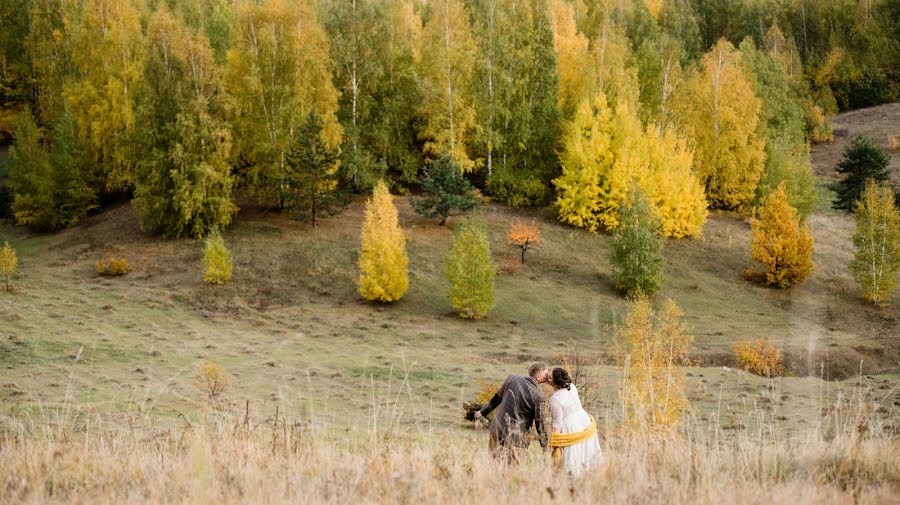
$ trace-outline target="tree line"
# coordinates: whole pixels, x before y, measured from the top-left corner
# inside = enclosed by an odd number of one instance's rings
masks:
[[[896,100],[900,90],[900,1],[660,0],[197,0],[10,0],[0,4],[0,135],[14,144],[1,175],[0,205],[17,223],[46,231],[72,226],[93,209],[124,198],[131,199],[145,231],[170,236],[200,237],[230,225],[240,201],[272,207],[310,221],[335,211],[353,193],[368,194],[382,179],[396,192],[421,190],[423,178],[446,179],[440,170],[455,170],[495,201],[514,206],[555,205],[562,221],[591,230],[616,230],[619,210],[634,184],[647,196],[666,237],[698,236],[709,207],[750,211],[782,184],[792,207],[805,217],[815,205],[816,192],[807,145],[832,137],[827,117],[841,110]]]

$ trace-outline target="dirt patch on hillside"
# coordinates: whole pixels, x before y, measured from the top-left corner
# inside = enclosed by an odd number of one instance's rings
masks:
[[[890,151],[889,140],[892,135],[900,137],[900,103],[894,103],[852,111],[841,114],[831,119],[834,130],[834,142],[813,145],[811,149],[811,161],[816,175],[828,178],[836,177],[835,167],[842,157],[845,149],[855,136],[861,134],[872,138],[876,145]],[[895,185],[900,184],[900,151],[893,151],[891,157],[890,168],[893,175],[892,179]]]

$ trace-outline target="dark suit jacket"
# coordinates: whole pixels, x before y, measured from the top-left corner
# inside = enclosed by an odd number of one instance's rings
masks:
[[[538,439],[542,447],[546,447],[548,442],[548,436],[545,417],[545,396],[533,378],[514,375],[510,375],[498,391],[480,411],[482,415],[486,416],[496,408],[497,410],[489,426],[490,433],[502,444],[509,444],[521,447],[527,447],[529,443],[527,435],[534,424],[538,434]]]

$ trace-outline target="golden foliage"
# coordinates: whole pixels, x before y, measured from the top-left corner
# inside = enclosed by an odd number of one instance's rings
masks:
[[[419,110],[424,123],[420,136],[425,142],[423,148],[425,153],[433,157],[448,153],[463,172],[469,172],[478,167],[479,161],[470,156],[469,150],[477,124],[475,101],[471,91],[475,77],[474,63],[477,59],[477,47],[470,26],[468,17],[461,0],[439,0],[430,4],[432,15],[423,28],[421,54],[419,69],[423,95]]]
[[[554,46],[557,56],[557,69],[559,77],[558,106],[564,117],[569,117],[584,97],[588,95],[588,90],[591,85],[591,73],[583,71],[584,62],[588,60],[589,48],[589,41],[583,34],[579,33],[575,19],[574,6],[565,0],[550,0],[549,5],[550,15],[553,26],[554,38]]]
[[[778,348],[763,338],[752,342],[744,341],[735,343],[732,347],[737,366],[751,373],[766,377],[774,377],[784,375],[784,369],[780,352]]]
[[[206,395],[211,400],[215,399],[230,387],[232,381],[230,376],[221,365],[215,362],[207,362],[200,365],[192,378],[194,386]]]
[[[223,238],[220,233],[216,231],[211,234],[206,240],[204,246],[203,269],[204,269],[203,280],[206,282],[219,285],[223,284],[232,278],[233,263],[231,253],[226,246]]]
[[[743,72],[739,54],[729,42],[722,39],[702,58],[699,71],[695,71],[676,91],[673,101],[674,121],[691,141],[694,149],[694,170],[707,189],[707,197],[714,206],[722,208],[740,208],[753,200],[758,182],[763,172],[765,153],[765,141],[759,126],[760,99],[755,95],[752,83]]]
[[[804,281],[813,269],[812,255],[813,249],[813,240],[806,225],[802,223],[796,211],[788,202],[784,184],[782,182],[773,193],[764,199],[763,204],[759,211],[759,219],[753,219],[751,234],[751,261],[758,264],[747,270],[747,277],[763,281],[766,285],[784,288]]]
[[[527,250],[541,242],[541,225],[534,220],[530,222],[525,222],[520,220],[511,224],[507,233],[508,243],[521,249],[521,263],[524,263]]]
[[[707,215],[707,204],[702,185],[692,171],[693,155],[688,146],[671,131],[662,132],[653,124],[644,129],[637,116],[626,104],[620,104],[613,109],[607,105],[605,94],[599,92],[593,103],[583,100],[565,131],[561,155],[562,173],[554,182],[558,195],[556,203],[561,221],[592,231],[616,229],[619,225],[618,212],[632,185],[636,183],[650,199],[660,219],[664,236],[678,238],[699,235]]]
[[[101,258],[95,265],[95,269],[98,274],[105,276],[115,277],[116,276],[125,276],[129,271],[129,266],[127,260],[124,258],[118,258],[110,255],[105,261]]]
[[[463,404],[464,416],[466,420],[475,420],[470,416],[476,410],[478,410],[490,401],[499,390],[501,386],[500,384],[489,383],[485,381],[479,380],[479,389],[475,394],[470,402],[464,402]],[[494,410],[486,416],[488,420],[492,419],[494,414]]]
[[[620,363],[624,366],[625,382],[622,393],[626,417],[632,428],[654,432],[664,432],[673,430],[690,406],[684,390],[684,373],[677,367],[687,363],[687,357],[693,338],[688,328],[682,321],[682,312],[673,300],[667,299],[661,312],[657,313],[646,298],[629,303],[629,309],[617,339],[615,353]]]
[[[362,297],[371,301],[392,302],[400,299],[408,289],[408,258],[406,252],[406,239],[399,224],[398,211],[394,205],[389,191],[384,181],[379,181],[374,190],[373,195],[366,203],[365,220],[363,225],[359,261],[359,292]]]
[[[889,144],[891,151],[900,151],[900,135],[893,135],[889,137]]]
[[[12,273],[14,272],[17,266],[18,262],[16,251],[12,248],[8,242],[4,242],[3,246],[0,250],[0,275],[4,276],[5,283],[4,287],[6,292],[12,292],[12,287],[10,281]]]
[[[809,138],[812,143],[817,143],[830,142],[834,140],[833,128],[828,121],[822,108],[811,101],[807,100],[804,104],[806,115],[807,129],[809,133]]]

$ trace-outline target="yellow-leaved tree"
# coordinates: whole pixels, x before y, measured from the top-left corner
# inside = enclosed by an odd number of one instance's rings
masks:
[[[802,222],[795,209],[790,206],[783,182],[782,182],[775,191],[765,198],[759,212],[759,218],[753,220],[751,234],[751,262],[756,263],[747,270],[747,277],[761,281],[766,285],[784,288],[803,282],[813,269],[812,253],[813,249],[813,240],[806,225]]]
[[[473,83],[477,50],[467,15],[460,0],[438,0],[431,5],[432,14],[423,29],[421,55],[419,63],[422,97],[419,113],[424,120],[424,126],[418,135],[425,141],[424,152],[433,157],[448,153],[464,173],[476,169],[477,163],[470,155],[470,148],[476,126],[476,115]]]
[[[338,149],[342,140],[342,129],[337,118],[339,95],[332,82],[332,63],[328,38],[318,21],[313,9],[306,1],[266,0],[259,2],[239,0],[235,2],[235,23],[232,29],[232,44],[227,56],[226,83],[235,105],[233,156],[249,165],[243,182],[263,200],[283,202],[290,172],[287,162],[287,156],[298,132],[312,109],[322,120],[321,136],[327,148]]]
[[[557,58],[557,71],[559,76],[558,99],[558,106],[563,118],[569,118],[583,98],[588,96],[588,90],[591,83],[592,75],[584,70],[584,63],[588,60],[589,50],[589,39],[579,32],[576,24],[574,9],[571,3],[565,0],[550,0],[549,9],[554,35],[553,40]]]
[[[389,190],[383,181],[379,181],[375,187],[372,197],[366,203],[365,219],[362,230],[361,245],[359,260],[359,292],[362,297],[371,301],[390,302],[398,300],[404,295],[408,288],[408,259],[405,247],[405,237],[399,223],[397,210],[393,203]]]
[[[716,208],[737,209],[752,201],[764,167],[764,140],[759,127],[760,99],[755,95],[752,83],[743,72],[739,54],[731,43],[722,39],[703,56],[699,67],[676,90],[672,100],[673,123],[688,137],[694,149],[694,171],[705,185],[710,203]]]
[[[89,181],[100,190],[117,190],[129,188],[133,178],[133,162],[127,154],[126,140],[134,124],[134,102],[135,92],[141,79],[146,49],[141,28],[140,12],[132,0],[86,0],[80,10],[84,14],[75,18],[71,31],[73,76],[63,88],[66,104],[75,124],[80,144],[88,149],[88,154],[92,162],[93,173],[89,174]]]
[[[699,235],[707,214],[707,205],[702,186],[692,171],[692,154],[686,143],[670,131],[663,133],[653,125],[643,128],[637,115],[623,102],[613,109],[607,105],[605,93],[599,92],[593,103],[583,101],[565,130],[560,158],[563,173],[554,182],[557,189],[557,207],[561,221],[592,231],[603,230],[611,231],[618,227],[618,211],[625,200],[632,184],[636,184],[649,198],[660,219],[664,236],[678,238]]]
[[[232,278],[233,261],[231,253],[228,249],[220,232],[216,228],[205,240],[204,246],[203,269],[204,267],[203,280],[208,283],[221,285],[228,281]]]
[[[625,382],[622,392],[622,403],[625,419],[632,428],[653,433],[665,433],[675,429],[690,405],[684,389],[684,372],[678,367],[687,364],[687,357],[693,338],[687,326],[682,321],[682,312],[673,300],[667,298],[661,311],[655,311],[648,299],[643,298],[629,303],[628,311],[615,343],[615,354],[624,368]]]
[[[8,242],[4,242],[3,246],[0,250],[0,276],[3,276],[4,280],[4,287],[6,292],[12,292],[12,286],[10,282],[11,277],[17,266],[18,262],[17,256],[15,251]]]

